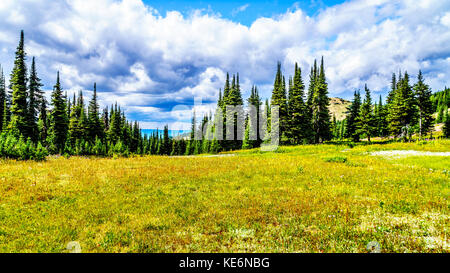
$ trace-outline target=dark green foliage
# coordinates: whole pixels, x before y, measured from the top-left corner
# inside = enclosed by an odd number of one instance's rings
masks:
[[[360,139],[359,133],[360,123],[360,115],[361,103],[361,99],[359,91],[355,91],[354,94],[354,98],[351,105],[348,107],[347,111],[346,128],[346,132],[345,136],[352,139],[354,142],[358,142]]]
[[[375,126],[375,120],[373,112],[373,108],[370,91],[367,86],[366,84],[365,87],[365,98],[361,107],[359,121],[360,123],[357,129],[357,134],[361,135],[362,134],[366,136],[367,136],[369,142],[370,142],[370,138],[375,132],[376,127]]]
[[[252,111],[248,116],[246,122],[246,126],[243,144],[243,149],[249,149],[258,147],[261,145],[263,136],[260,136],[260,118],[262,101],[261,100],[256,86],[252,86],[251,94],[248,100],[248,104],[254,106],[248,111]],[[251,120],[249,116],[255,116],[256,118],[255,120]],[[253,127],[253,130],[250,129]]]
[[[333,156],[335,157],[330,157],[324,158],[325,163],[326,162],[337,163],[345,163],[347,162],[347,158],[346,157],[338,156]]]
[[[380,137],[384,137],[388,135],[387,126],[387,119],[386,121],[387,113],[386,108],[383,104],[381,95],[380,94],[379,103],[375,105],[375,121],[376,127],[375,134]]]
[[[411,130],[410,129],[415,121],[416,114],[415,101],[414,94],[411,87],[409,83],[409,76],[405,71],[404,77],[398,80],[396,88],[393,92],[391,100],[388,106],[388,116],[387,114],[388,127],[391,134],[395,136],[402,134],[405,139],[409,135],[410,137]]]
[[[67,135],[68,129],[68,119],[66,109],[66,103],[62,93],[60,82],[59,73],[58,71],[56,83],[53,89],[52,96],[51,95],[53,109],[51,110],[50,115],[49,133],[47,138],[47,142],[50,148],[50,153],[59,153],[63,151]]]
[[[11,134],[3,133],[0,136],[0,157],[13,159],[26,160],[38,160],[36,161],[44,160],[48,153],[46,149],[42,145],[40,142],[36,145],[36,144],[32,142],[31,138],[28,138],[26,142],[23,137],[17,138]]]
[[[4,119],[5,111],[5,104],[7,104],[7,100],[8,100],[7,96],[5,78],[3,72],[3,67],[2,69],[0,65],[1,70],[0,75],[0,132],[2,131]],[[8,118],[5,122],[9,122]]]
[[[14,135],[18,137],[22,135],[26,137],[30,136],[28,121],[27,90],[27,70],[25,62],[26,60],[26,54],[24,48],[24,34],[22,30],[20,38],[20,41],[16,51],[15,56],[14,66],[11,75],[10,85],[12,90],[12,98],[10,110],[11,112],[11,118],[10,123],[8,127],[8,131]]]
[[[310,107],[312,126],[314,138],[314,143],[321,143],[332,138],[330,122],[331,122],[331,119],[328,107],[329,107],[328,86],[326,82],[324,66],[323,57],[321,61],[320,71],[318,72],[316,67],[314,67],[313,82],[312,87],[313,93],[311,98]]]
[[[450,118],[447,112],[446,120],[443,128],[444,137],[449,138],[450,138]]]
[[[427,134],[430,130],[432,125],[432,121],[433,107],[431,99],[431,89],[424,82],[423,76],[421,71],[419,71],[418,78],[418,82],[414,86],[414,90],[417,103],[418,110],[419,128],[419,137],[422,138],[422,135]]]
[[[287,97],[286,90],[285,79],[281,71],[281,64],[280,61],[277,65],[277,72],[275,77],[271,100],[271,106],[279,106],[279,135],[282,142],[287,136],[288,130],[287,132],[288,124],[288,112]]]
[[[97,100],[97,96],[96,83],[94,83],[94,87],[93,94],[92,98],[89,104],[88,111],[88,136],[90,141],[94,141],[97,138],[103,138],[103,134],[104,130],[100,119],[99,112],[99,106]]]
[[[37,141],[39,136],[38,119],[41,104],[44,99],[43,95],[43,91],[41,89],[42,85],[36,71],[35,59],[33,56],[32,63],[30,73],[28,93],[28,129],[31,137],[33,141]]]
[[[294,77],[291,85],[289,89],[288,110],[289,126],[288,135],[294,144],[300,144],[304,142],[308,139],[308,135],[307,135],[309,127],[308,125],[309,121],[307,118],[307,109],[304,101],[305,91],[305,87],[301,75],[301,71],[296,62],[295,67]]]

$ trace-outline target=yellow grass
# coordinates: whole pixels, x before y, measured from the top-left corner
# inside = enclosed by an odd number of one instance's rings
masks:
[[[0,161],[0,252],[65,252],[67,243],[74,241],[79,242],[83,252],[366,252],[366,245],[373,240],[379,242],[383,252],[449,252],[449,157],[404,158],[400,160],[371,156],[366,152],[381,149],[409,149],[435,151],[450,151],[450,141],[441,141],[434,144],[390,144],[386,146],[358,146],[354,148],[332,145],[284,147],[273,153],[262,153],[258,150],[244,151],[228,157],[144,157],[108,159],[73,157],[69,159],[52,157],[45,162]]]

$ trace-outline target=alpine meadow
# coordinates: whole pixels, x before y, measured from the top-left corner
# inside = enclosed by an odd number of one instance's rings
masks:
[[[140,0],[100,0],[92,10],[101,24],[93,23],[74,1],[63,1],[65,6],[47,7],[50,13],[65,10],[66,17],[56,22],[46,16],[37,28],[27,23],[33,12],[28,10],[0,28],[0,253],[7,253],[129,253],[450,253],[450,127],[449,48],[450,6],[446,3],[430,11],[446,32],[427,46],[438,51],[415,53],[424,39],[406,40],[389,61],[381,60],[391,55],[370,56],[355,48],[345,52],[341,49],[354,41],[346,28],[356,32],[359,38],[386,24],[394,34],[396,20],[405,24],[405,29],[438,28],[419,16],[420,26],[406,27],[408,12],[391,14],[398,7],[381,0],[374,12],[371,5],[360,0],[330,2],[319,8],[311,4],[280,3],[265,7],[251,1],[229,10],[228,4],[211,1],[210,11],[201,10],[195,1],[188,2],[196,12],[171,11],[173,7]],[[340,15],[366,6],[373,16],[387,16],[360,29],[355,16],[355,25],[339,24]],[[296,40],[294,28],[318,29],[303,41]],[[376,40],[380,33],[372,34],[369,48],[381,47]],[[141,16],[150,29],[147,33],[139,27]],[[275,10],[271,16],[262,12],[271,7]],[[400,4],[405,11],[415,4]],[[231,46],[240,34],[246,37]],[[55,28],[58,34],[52,38],[50,28]],[[103,36],[91,38],[104,28]],[[203,37],[200,43],[188,36]],[[295,25],[289,20],[305,20]],[[330,14],[331,21],[320,21]],[[91,49],[92,40],[100,43]],[[269,49],[258,43],[272,44]],[[35,7],[37,18],[42,11]],[[76,27],[67,21],[75,19]],[[114,20],[121,22],[107,27]]]

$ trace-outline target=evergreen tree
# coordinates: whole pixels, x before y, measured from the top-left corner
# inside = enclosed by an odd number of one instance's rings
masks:
[[[361,104],[360,116],[360,120],[359,118],[360,124],[359,128],[357,131],[358,134],[365,134],[367,137],[369,142],[371,141],[370,138],[373,133],[374,133],[375,129],[375,122],[373,112],[371,96],[370,91],[367,86],[367,83],[365,86],[365,98],[362,105]]]
[[[294,77],[292,82],[292,86],[289,90],[288,110],[289,116],[289,136],[292,140],[294,144],[298,144],[308,137],[305,133],[307,133],[308,129],[308,123],[306,110],[306,106],[304,102],[304,91],[305,87],[302,78],[301,74],[301,70],[296,63]]]
[[[5,99],[3,105],[2,123],[2,132],[7,132],[8,130],[8,125],[10,121],[10,111],[9,106],[7,100],[8,99]]]
[[[47,145],[48,127],[47,107],[47,103],[45,97],[42,97],[42,99],[40,103],[39,113],[38,124],[39,135],[38,136],[39,140],[42,144],[46,146]]]
[[[318,71],[317,70],[317,62],[318,61],[314,60],[314,64],[311,68],[310,74],[309,77],[309,84],[307,96],[306,105],[305,120],[306,118],[305,127],[305,136],[307,136],[307,139],[308,143],[313,143],[315,140],[315,134],[312,121],[313,121],[313,100],[315,92],[315,86],[317,78]]]
[[[277,67],[277,72],[275,77],[271,100],[271,106],[279,106],[279,135],[281,140],[286,137],[288,125],[288,114],[287,116],[288,111],[285,81],[281,71],[281,64],[282,63],[278,62]]]
[[[53,108],[50,114],[50,126],[49,131],[48,142],[51,147],[51,152],[62,152],[64,148],[66,140],[68,129],[68,121],[66,109],[66,103],[61,89],[59,73],[58,71],[56,83],[53,89],[52,96],[52,104]]]
[[[360,139],[359,133],[360,123],[360,117],[361,99],[359,91],[355,91],[354,94],[354,98],[351,104],[347,109],[346,128],[346,132],[345,136],[352,139],[354,142],[358,142]]]
[[[315,143],[321,143],[326,140],[330,140],[332,136],[331,134],[330,125],[331,120],[329,110],[328,86],[326,82],[324,67],[323,57],[322,57],[319,75],[315,81],[314,86],[314,93],[312,101],[312,119],[315,141]]]
[[[3,72],[3,67],[2,69],[0,65],[0,71],[1,69],[0,76],[0,133],[3,127],[3,123],[5,107],[5,102],[7,105],[7,96],[5,78]]]
[[[397,136],[401,133],[403,133],[403,137],[406,138],[414,121],[415,115],[415,105],[414,95],[411,87],[409,84],[409,75],[405,72],[404,78],[400,77],[397,83],[397,87],[395,91],[394,95],[389,105],[387,118],[389,130],[393,135]]]
[[[450,138],[450,117],[448,115],[448,111],[446,115],[446,120],[444,124],[443,131],[444,137],[449,138]]]
[[[99,106],[97,100],[96,82],[95,84],[94,82],[94,87],[93,94],[92,98],[89,104],[88,111],[88,128],[89,126],[88,134],[91,141],[96,139],[96,137],[101,138],[103,137],[103,128],[99,115]]]
[[[15,60],[13,69],[11,75],[10,85],[12,90],[12,99],[10,111],[11,111],[11,119],[10,124],[8,128],[12,134],[17,136],[22,135],[25,137],[31,136],[30,135],[28,124],[28,117],[27,94],[27,70],[25,62],[26,60],[26,54],[24,50],[24,34],[22,30],[21,32],[20,41],[15,54]]]
[[[33,56],[32,61],[29,82],[29,89],[28,87],[29,92],[28,96],[29,100],[28,105],[28,119],[30,136],[33,141],[37,140],[39,134],[38,121],[38,117],[42,100],[43,100],[43,92],[41,89],[42,85],[37,74],[35,63],[35,59]]]
[[[431,128],[432,124],[432,120],[433,108],[431,98],[431,89],[424,83],[423,76],[421,71],[419,71],[418,78],[418,82],[414,86],[414,90],[417,102],[419,113],[418,112],[419,118],[419,138],[421,139],[423,135],[427,133]]]
[[[162,144],[161,151],[160,149],[160,154],[165,155],[170,155],[171,149],[171,141],[169,135],[168,129],[168,125],[167,124],[164,128]]]
[[[386,108],[383,104],[381,95],[380,94],[379,101],[379,102],[376,108],[375,120],[376,124],[376,132],[377,136],[383,137],[387,136],[387,133]]]
[[[245,131],[243,147],[250,148],[259,147],[261,143],[264,136],[260,136],[260,117],[261,107],[262,103],[256,86],[253,86],[252,88],[250,97],[248,99],[248,104],[254,108],[250,108],[248,117],[246,121],[246,127]],[[255,119],[251,120],[250,116],[256,117]]]
[[[115,143],[120,139],[121,133],[121,119],[120,108],[118,111],[117,102],[114,107],[113,109],[111,106],[111,113],[110,124],[108,134],[108,139],[111,143]]]
[[[239,77],[238,73],[237,76],[233,75],[233,79],[231,85],[231,87],[228,92],[226,98],[224,95],[224,103],[225,109],[224,114],[224,130],[226,130],[226,124],[230,122],[234,125],[234,133],[233,140],[224,141],[224,144],[227,149],[231,149],[233,150],[242,148],[242,137],[239,141],[238,136],[239,126],[241,126],[240,122],[237,118],[242,117],[243,113],[234,113],[234,120],[230,121],[226,119],[227,116],[231,116],[231,112],[225,108],[226,106],[243,106],[243,101],[240,88]],[[227,89],[227,81],[224,89]]]

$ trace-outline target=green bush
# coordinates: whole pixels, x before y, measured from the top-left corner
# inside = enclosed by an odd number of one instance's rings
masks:
[[[347,158],[346,157],[338,156],[333,156],[335,157],[330,157],[324,158],[325,163],[326,162],[339,163],[345,163],[347,162]]]
[[[48,153],[47,149],[40,143],[36,147],[29,137],[25,142],[22,136],[18,139],[12,135],[3,133],[0,137],[0,157],[13,159],[24,160],[38,160],[36,161],[44,160]]]

